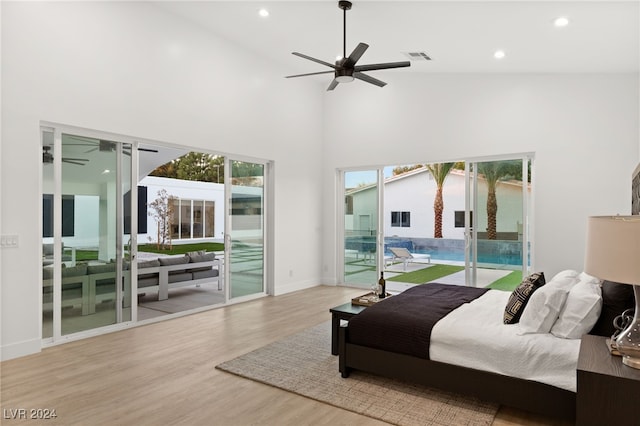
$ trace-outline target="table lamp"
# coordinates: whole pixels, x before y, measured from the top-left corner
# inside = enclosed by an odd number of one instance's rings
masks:
[[[585,272],[600,279],[626,284],[633,285],[636,305],[634,317],[629,326],[621,332],[615,341],[618,350],[623,357],[622,361],[626,365],[640,370],[640,216],[597,216],[599,217],[588,217],[585,260]]]

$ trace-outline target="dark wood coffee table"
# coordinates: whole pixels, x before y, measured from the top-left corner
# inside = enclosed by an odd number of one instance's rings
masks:
[[[366,306],[354,305],[350,302],[330,309],[332,316],[332,332],[331,351],[332,355],[338,355],[338,334],[341,320],[348,320],[366,309]]]

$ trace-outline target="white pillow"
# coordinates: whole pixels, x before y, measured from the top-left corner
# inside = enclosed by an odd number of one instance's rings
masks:
[[[582,282],[590,283],[595,284],[601,284],[602,280],[590,275],[585,272],[581,272],[578,276],[578,279]]]
[[[563,270],[555,275],[551,280],[550,282],[556,281],[560,279],[569,278],[575,279],[577,283],[579,274],[577,271],[573,270]]]
[[[592,280],[582,281],[572,287],[568,294],[566,302],[559,315],[559,317],[551,329],[551,334],[561,338],[574,339],[578,339],[591,330],[599,318],[602,307],[602,302],[601,289],[599,283],[601,281],[596,279],[595,284]]]
[[[519,321],[519,335],[535,333],[548,333],[558,318],[560,312],[566,301],[569,289],[564,288],[560,285],[550,282],[535,291],[528,302]],[[566,281],[562,279],[562,284]],[[567,282],[575,281],[572,279]]]

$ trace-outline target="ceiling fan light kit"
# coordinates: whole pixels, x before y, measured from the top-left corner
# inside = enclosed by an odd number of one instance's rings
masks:
[[[360,42],[348,57],[346,54],[346,11],[351,9],[352,5],[351,1],[340,0],[337,5],[343,12],[343,56],[332,64],[303,54],[298,52],[292,52],[293,55],[330,67],[334,71],[324,71],[302,74],[286,76],[285,78],[291,78],[315,75],[329,73],[334,73],[334,78],[326,90],[331,91],[335,89],[339,83],[347,83],[352,82],[355,78],[380,87],[384,87],[386,83],[382,81],[363,73],[363,71],[369,71],[405,67],[410,67],[410,61],[393,62],[364,65],[356,65],[358,61],[370,45]]]

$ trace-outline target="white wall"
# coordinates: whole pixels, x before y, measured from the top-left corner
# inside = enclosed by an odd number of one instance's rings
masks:
[[[293,83],[282,78],[288,71],[273,66],[231,44],[144,2],[65,2],[2,2],[2,136],[0,228],[3,234],[19,235],[20,247],[1,250],[1,330],[2,360],[38,351],[40,347],[40,246],[41,152],[39,136],[39,121],[44,120],[188,146],[202,150],[263,158],[274,161],[275,184],[274,188],[275,268],[271,270],[276,294],[320,283],[320,247],[315,242],[321,239],[321,167],[322,105],[320,84],[307,80]]]
[[[335,281],[336,224],[331,213],[336,209],[335,169],[345,167],[434,162],[513,153],[534,152],[536,176],[534,186],[535,230],[534,267],[551,274],[566,268],[582,270],[586,220],[592,214],[630,213],[630,179],[639,157],[639,117],[638,74],[594,75],[559,75],[431,74],[427,76],[405,72],[400,79],[390,72],[378,74],[390,84],[382,89],[358,82],[339,86],[334,96],[325,96],[324,207],[325,240],[323,261],[326,281]]]

